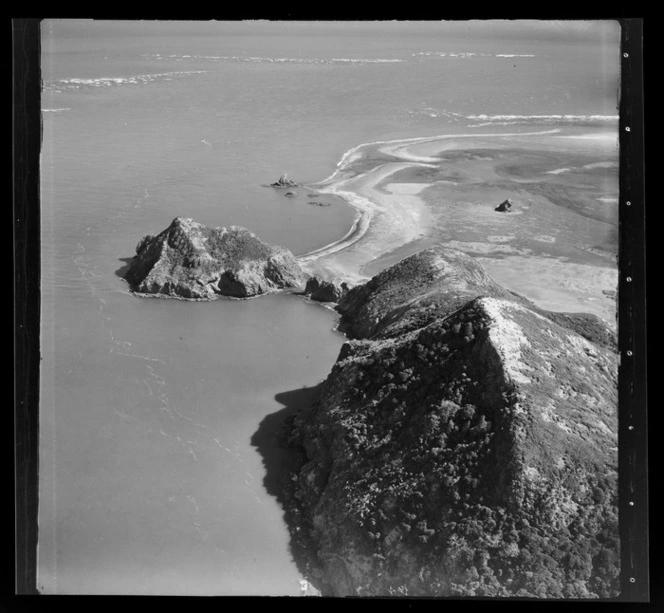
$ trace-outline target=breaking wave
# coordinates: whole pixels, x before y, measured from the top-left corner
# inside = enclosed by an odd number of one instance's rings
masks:
[[[404,61],[403,59],[384,58],[304,58],[282,57],[248,56],[227,56],[205,55],[190,55],[174,54],[168,55],[153,54],[142,56],[146,59],[160,61],[186,61],[193,60],[197,61],[216,62],[261,63],[284,64],[381,64],[400,63]]]
[[[498,54],[492,53],[468,52],[445,52],[430,51],[424,52],[413,53],[412,56],[417,57],[434,57],[467,58],[481,57],[498,58],[533,58],[537,56],[534,54],[530,54],[502,53]]]
[[[568,124],[573,125],[604,125],[608,123],[615,123],[620,119],[618,115],[587,114],[583,115],[567,114],[532,114],[528,115],[506,114],[491,115],[487,114],[466,114],[455,112],[445,109],[440,109],[424,105],[406,111],[409,115],[419,117],[428,117],[434,119],[444,119],[452,123],[461,123],[472,128],[491,126],[509,126],[521,124],[536,125]]]
[[[481,115],[468,115],[467,119],[472,122],[469,127],[474,128],[490,126],[508,126],[520,124],[537,125],[567,124],[572,125],[601,125],[612,122],[618,122],[619,115],[558,115],[554,114],[550,115]]]
[[[167,80],[184,76],[208,72],[203,70],[197,70],[195,71],[179,71],[162,73],[137,75],[126,77],[73,78],[55,80],[44,84],[44,91],[60,92],[85,88],[101,88],[122,85],[133,85],[150,83],[154,81]]]
[[[470,120],[486,122],[487,125],[496,122],[522,122],[545,123],[557,122],[572,123],[598,122],[617,121],[619,115],[568,115],[564,114],[538,115],[490,115],[481,114],[477,115],[467,115],[466,118]]]

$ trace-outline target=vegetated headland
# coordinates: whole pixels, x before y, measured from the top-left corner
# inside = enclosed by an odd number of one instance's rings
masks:
[[[515,144],[490,148],[477,139],[460,159],[458,152],[443,172],[439,163],[447,148],[420,138],[417,151],[392,144],[382,147],[382,155],[399,156],[366,173],[341,165],[335,177],[315,187],[342,196],[352,186],[359,214],[352,229],[341,241],[297,258],[285,248],[268,245],[244,228],[210,228],[181,217],[160,233],[143,238],[125,275],[133,290],[141,294],[191,299],[246,298],[276,291],[296,292],[334,308],[340,315],[339,326],[348,338],[328,376],[282,424],[283,444],[293,452],[287,473],[275,477],[290,532],[292,550],[308,582],[323,595],[485,596],[555,598],[614,598],[619,592],[619,549],[617,493],[617,348],[614,327],[599,315],[609,311],[607,302],[592,312],[550,309],[546,306],[571,303],[569,295],[545,296],[542,305],[493,278],[487,271],[486,256],[501,253],[542,262],[553,255],[532,252],[533,241],[566,251],[564,228],[570,214],[607,218],[590,200],[602,200],[589,187],[572,212],[562,207],[546,241],[524,222],[523,192],[546,208],[546,198],[570,196],[571,186],[557,182],[544,162],[563,155],[558,143],[518,172],[551,174],[545,185],[526,180],[516,196],[507,198],[507,182],[496,182],[497,171],[514,175]],[[432,227],[430,210],[418,195],[433,178],[448,191],[466,182],[465,196],[493,187],[497,196],[492,203],[473,201],[463,213],[453,212],[452,224],[466,224],[468,208],[478,225],[499,227],[492,236],[506,239],[478,241],[469,228],[462,239],[438,243],[421,228]],[[579,270],[603,263],[602,284],[611,278],[609,247],[585,248],[586,261],[571,262]],[[271,186],[277,189],[297,185],[285,176]],[[588,165],[595,142],[576,161]],[[517,238],[514,226],[532,230]],[[367,274],[381,257],[381,271]]]

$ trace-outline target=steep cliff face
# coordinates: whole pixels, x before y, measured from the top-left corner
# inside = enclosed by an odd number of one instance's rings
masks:
[[[347,326],[369,339],[348,341],[310,408],[295,417],[290,443],[302,451],[302,463],[287,487],[297,540],[312,551],[327,593],[345,595],[531,596],[557,598],[614,597],[617,593],[619,564],[617,510],[617,356],[611,350],[550,319],[490,280],[468,256],[447,250],[433,250],[408,259],[346,295],[340,306]]]
[[[311,300],[323,302],[338,302],[344,294],[348,291],[347,283],[334,280],[329,281],[313,276],[307,280],[304,293],[309,296]]]
[[[195,299],[211,299],[221,295],[240,297],[248,297],[284,288],[299,287],[304,283],[304,275],[292,253],[283,247],[268,245],[248,230],[235,226],[228,228],[209,228],[190,219],[178,217],[161,234],[144,236],[136,247],[136,255],[131,262],[125,277],[134,291]]]

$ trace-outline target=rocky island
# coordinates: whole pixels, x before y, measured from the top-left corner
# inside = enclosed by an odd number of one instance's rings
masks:
[[[268,245],[250,231],[238,226],[210,228],[185,217],[176,217],[166,230],[156,235],[147,235],[140,240],[136,248],[136,255],[131,261],[125,276],[132,290],[138,293],[193,299],[212,299],[222,295],[240,298],[250,297],[287,288],[299,288],[305,283],[305,276],[292,253],[283,247]]]
[[[301,187],[298,183],[292,180],[288,176],[285,172],[276,182],[264,186],[267,187],[280,188],[284,188]]]
[[[489,596],[556,598],[614,598],[619,590],[619,547],[617,495],[617,357],[613,334],[598,317],[546,312],[494,282],[471,257],[452,249],[436,248],[413,255],[340,296],[338,307],[349,340],[342,348],[336,363],[309,406],[290,419],[289,444],[299,455],[298,465],[284,484],[283,498],[295,548],[308,558],[312,575],[325,595]]]

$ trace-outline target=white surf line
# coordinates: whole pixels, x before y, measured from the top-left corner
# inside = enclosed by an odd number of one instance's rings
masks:
[[[599,133],[589,133],[569,135],[560,135],[555,138],[574,139],[578,139],[596,141],[600,141],[614,143],[618,143],[619,136],[617,132],[603,132]]]
[[[441,161],[436,157],[415,155],[403,150],[414,144],[425,144],[429,142],[444,141],[453,141],[457,138],[466,139],[466,138],[501,137],[530,136],[536,136],[559,133],[561,130],[557,128],[551,130],[532,132],[504,133],[467,134],[455,135],[447,135],[432,137],[425,137],[416,143],[410,142],[403,144],[406,141],[394,141],[386,146],[380,147],[380,151],[402,159],[416,162],[431,163]],[[445,146],[441,143],[441,149],[438,153],[455,148],[453,144]]]
[[[317,185],[323,185],[333,181],[335,176],[351,163],[355,161],[360,157],[359,153],[361,149],[372,146],[381,145],[392,145],[396,151],[400,144],[406,145],[416,143],[424,143],[439,140],[492,137],[536,136],[542,135],[555,134],[561,131],[558,127],[550,130],[531,132],[503,133],[489,133],[445,134],[433,136],[419,137],[415,137],[400,139],[373,141],[361,144],[348,150],[337,164],[336,170],[328,177],[318,183],[311,184],[313,188]]]
[[[356,243],[366,234],[376,213],[387,212],[384,202],[377,202],[365,196],[352,191],[340,189],[349,183],[366,181],[366,185],[361,186],[366,190],[374,190],[376,185],[402,169],[415,166],[424,166],[433,167],[429,164],[417,163],[387,163],[360,175],[341,181],[337,185],[318,191],[341,197],[360,212],[349,232],[340,239],[323,247],[307,253],[298,257],[298,261],[303,265],[323,257],[329,256],[347,248]],[[407,207],[403,207],[401,218],[407,211]],[[370,176],[378,174],[371,180]],[[378,172],[382,168],[382,172]]]
[[[341,239],[322,247],[296,257],[300,261],[309,261],[320,255],[324,252],[330,254],[342,249],[352,244],[360,238],[354,238],[354,234],[361,232],[360,225],[366,225],[366,215],[364,211],[358,211],[350,229]],[[339,193],[325,191],[320,193],[333,193],[342,197],[341,194],[346,193],[353,195],[349,192],[337,192]],[[362,235],[366,232],[365,228]]]

